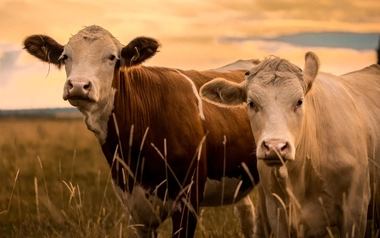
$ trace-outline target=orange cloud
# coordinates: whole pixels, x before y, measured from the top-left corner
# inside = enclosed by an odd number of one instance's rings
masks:
[[[274,36],[299,32],[341,31],[358,32],[380,32],[380,2],[371,0],[356,1],[352,0],[333,1],[323,0],[308,1],[296,0],[276,0],[272,1],[260,0],[196,0],[192,1],[172,0],[146,0],[132,1],[116,0],[104,1],[82,0],[36,0],[32,1],[22,0],[2,0],[0,4],[0,58],[12,51],[22,52],[17,59],[12,69],[2,68],[3,73],[9,80],[8,86],[0,86],[0,109],[11,108],[69,106],[61,97],[65,74],[53,68],[46,65],[22,51],[22,40],[29,34],[48,34],[62,44],[66,43],[72,34],[76,33],[85,26],[96,24],[107,29],[125,45],[135,37],[143,35],[157,38],[162,44],[161,52],[146,64],[188,69],[205,69],[216,68],[239,59],[263,58],[272,53],[288,59],[302,67],[305,51],[313,50],[321,57],[322,70],[340,74],[352,70],[362,68],[376,61],[375,51],[359,51],[344,49],[331,49],[311,47],[305,48],[292,46],[284,43],[255,41],[238,44],[220,42],[218,39],[224,36],[242,37],[247,36]]]

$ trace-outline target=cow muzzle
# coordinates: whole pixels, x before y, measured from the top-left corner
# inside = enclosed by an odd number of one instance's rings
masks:
[[[69,100],[70,104],[74,106],[76,106],[82,102],[90,102],[95,101],[91,98],[92,84],[90,81],[81,81],[67,80],[64,91],[63,98],[65,100]]]
[[[262,141],[260,146],[258,148],[258,159],[262,159],[265,164],[269,166],[281,166],[285,164],[287,160],[292,160],[291,157],[291,148],[290,144],[286,141],[277,139],[269,139],[271,140],[266,140]]]

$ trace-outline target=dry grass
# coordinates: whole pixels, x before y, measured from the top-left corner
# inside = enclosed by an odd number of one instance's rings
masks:
[[[0,173],[1,177],[0,190],[0,237],[131,237],[131,231],[126,218],[108,180],[109,168],[93,134],[89,132],[81,119],[0,119]],[[202,218],[202,231],[198,228],[196,237],[242,237],[239,221],[233,213],[233,208],[229,206],[220,208],[205,208]],[[171,231],[170,221],[166,221],[160,229],[160,237],[170,237]]]
[[[82,119],[50,119],[46,118],[34,119],[0,119],[0,237],[133,237],[133,230],[128,226],[128,222],[109,182],[109,167],[94,136],[86,127]],[[196,237],[243,237],[239,221],[235,215],[232,206],[217,208],[205,208],[202,214],[201,225],[197,227]],[[159,231],[159,237],[170,237],[171,231],[171,223],[168,219],[161,227]]]

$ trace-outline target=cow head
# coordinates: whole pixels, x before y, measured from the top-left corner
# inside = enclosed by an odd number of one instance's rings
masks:
[[[265,60],[255,67],[246,72],[246,80],[239,84],[233,83],[223,79],[215,79],[202,86],[200,90],[200,94],[204,99],[222,106],[236,106],[246,102],[248,106],[248,113],[251,124],[252,131],[257,145],[257,158],[263,160],[268,166],[281,166],[286,160],[295,160],[295,149],[299,142],[302,130],[304,111],[304,98],[310,89],[317,74],[319,69],[319,61],[317,56],[313,52],[308,52],[305,57],[305,65],[303,71],[299,68],[286,60],[274,57]]]
[[[139,37],[131,41],[128,45],[124,46],[106,30],[98,26],[91,26],[85,28],[70,38],[67,44],[63,46],[50,37],[43,35],[34,35],[27,37],[24,41],[25,48],[28,52],[41,60],[55,65],[59,68],[64,64],[67,77],[63,91],[63,99],[68,100],[71,105],[78,107],[79,110],[86,111],[104,106],[114,94],[112,88],[112,82],[115,71],[121,66],[131,67],[140,64],[147,59],[153,56],[157,51],[159,44],[156,40],[146,37]]]

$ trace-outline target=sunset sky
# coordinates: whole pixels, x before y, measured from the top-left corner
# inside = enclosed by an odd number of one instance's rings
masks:
[[[380,0],[315,0],[311,1],[297,0],[158,0],[113,0],[107,1],[81,0],[0,0],[0,109],[44,108],[49,107],[70,107],[69,103],[62,100],[63,85],[66,77],[64,72],[46,64],[27,54],[22,48],[22,42],[25,37],[32,34],[47,34],[62,44],[66,44],[71,35],[75,34],[85,26],[98,25],[108,30],[124,44],[141,35],[148,36],[158,39],[162,45],[160,52],[145,64],[178,68],[203,70],[219,67],[239,59],[262,59],[269,55],[276,55],[287,59],[302,67],[305,52],[310,50],[315,52],[320,58],[322,71],[340,74],[362,68],[376,62],[375,50],[379,41],[380,27]]]

